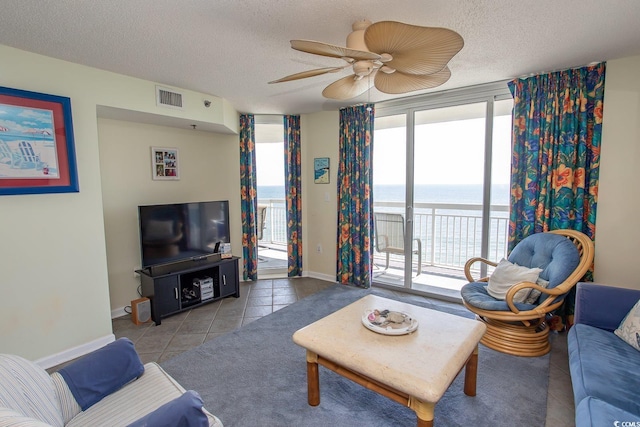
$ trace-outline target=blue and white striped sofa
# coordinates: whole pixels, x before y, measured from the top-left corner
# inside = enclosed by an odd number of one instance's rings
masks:
[[[155,363],[148,363],[139,367],[141,374],[117,390],[103,397],[83,410],[71,389],[64,376],[59,371],[50,375],[37,364],[15,355],[0,354],[0,427],[127,426],[133,423],[144,424],[144,417],[162,410],[181,398],[188,397],[188,393],[197,396],[194,392],[185,393],[185,389]],[[201,411],[199,424],[184,424],[187,425],[206,425],[207,419],[209,427],[222,427],[221,421],[203,408],[198,396],[200,404],[195,410]],[[207,416],[203,423],[202,411]]]

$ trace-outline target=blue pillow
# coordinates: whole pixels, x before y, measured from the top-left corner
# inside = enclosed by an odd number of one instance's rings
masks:
[[[179,397],[159,407],[159,408],[126,427],[209,427],[209,422],[207,417],[203,410],[203,401],[197,392],[189,390]]]
[[[135,350],[133,342],[126,338],[121,338],[91,353],[63,368],[59,371],[83,411],[87,409],[105,397],[118,390],[131,381],[141,376],[144,372],[144,366]]]

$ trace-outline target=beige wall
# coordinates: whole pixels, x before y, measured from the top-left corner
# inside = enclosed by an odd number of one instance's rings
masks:
[[[233,253],[242,255],[239,191],[239,148],[237,135],[225,135],[144,124],[105,119],[98,119],[100,165],[108,273],[110,304],[113,315],[125,314],[121,309],[140,296],[136,291],[140,283],[133,273],[135,268],[140,268],[139,230],[137,209],[138,205],[217,200],[230,200],[231,241]],[[151,179],[151,146],[179,148],[180,181],[155,181]]]
[[[0,86],[69,97],[71,102],[80,193],[0,196],[0,242],[0,290],[0,353],[14,353],[30,359],[38,359],[43,366],[48,366],[98,347],[113,339],[111,322],[99,154],[97,107],[104,106],[156,115],[163,115],[226,127],[231,132],[227,124],[238,120],[226,116],[233,113],[224,100],[184,90],[185,112],[155,106],[155,83],[132,78],[53,59],[0,45]],[[201,101],[205,96],[213,101],[212,108],[206,110]],[[149,168],[150,161],[146,155],[143,167]],[[128,271],[134,264],[128,263]]]
[[[594,278],[596,282],[612,285],[640,289],[640,281],[636,267],[638,262],[638,244],[640,240],[640,229],[637,225],[640,208],[640,191],[638,185],[639,180],[637,171],[640,164],[640,79],[640,56],[636,56],[607,62],[605,90],[599,195],[596,225],[596,245]]]
[[[311,276],[329,280],[335,280],[336,274],[337,222],[337,173],[339,145],[339,115],[338,111],[302,115],[301,120],[301,141],[302,147],[304,183],[303,189],[304,241],[304,250],[307,255],[304,260],[304,269]],[[318,157],[330,157],[330,184],[314,184],[313,160]],[[321,254],[316,250],[321,245]]]

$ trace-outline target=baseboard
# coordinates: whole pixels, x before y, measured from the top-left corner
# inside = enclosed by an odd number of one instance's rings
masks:
[[[69,361],[87,354],[104,346],[114,341],[116,337],[112,334],[108,335],[78,346],[65,350],[59,353],[44,357],[35,361],[35,363],[44,368],[47,369]]]
[[[335,275],[329,275],[321,273],[307,271],[307,277],[314,278],[330,282],[337,282],[336,279]]]
[[[121,307],[119,308],[118,308],[111,310],[111,319],[113,319],[127,315],[131,314],[125,311],[125,309],[127,307]]]

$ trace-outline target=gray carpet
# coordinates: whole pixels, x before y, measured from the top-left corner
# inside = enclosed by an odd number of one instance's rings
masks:
[[[291,336],[297,330],[366,295],[371,293],[471,318],[469,312],[456,304],[433,302],[410,296],[392,297],[384,290],[366,290],[336,285],[253,322],[238,330],[219,337],[163,363],[162,367],[186,388],[196,390],[202,396],[206,408],[219,417],[226,427],[270,426],[416,426],[416,415],[412,410],[366,389],[320,366],[320,381],[321,401],[318,407],[307,405],[307,391],[305,350],[293,343]],[[434,423],[438,426],[541,426],[545,425],[549,362],[549,357],[523,358],[501,354],[480,345],[476,398],[463,394],[464,374],[459,375],[436,407]]]

